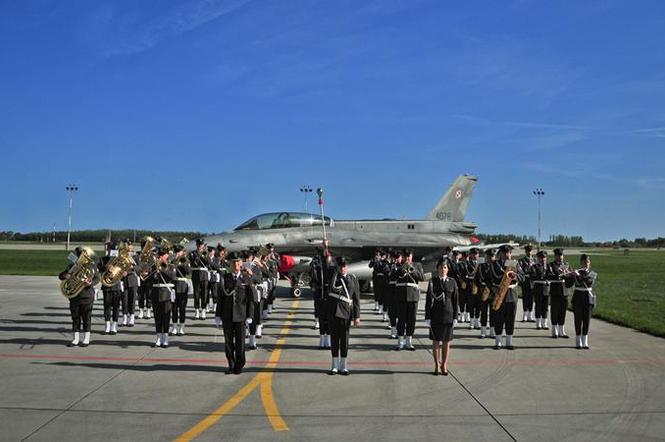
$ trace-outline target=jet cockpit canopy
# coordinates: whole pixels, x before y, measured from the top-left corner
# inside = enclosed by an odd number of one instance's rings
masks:
[[[287,228],[300,227],[307,227],[322,226],[322,221],[320,215],[298,212],[276,212],[257,215],[243,223],[233,230],[263,230]],[[326,226],[330,226],[334,224],[333,220],[328,217],[324,217]]]

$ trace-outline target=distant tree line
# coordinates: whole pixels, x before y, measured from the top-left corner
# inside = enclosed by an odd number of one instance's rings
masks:
[[[542,245],[549,247],[597,247],[620,248],[658,248],[665,247],[665,238],[661,237],[652,239],[640,238],[635,238],[634,240],[622,239],[613,241],[595,242],[585,242],[582,236],[569,236],[560,234],[550,235],[548,242],[543,240]],[[506,234],[480,234],[475,235],[485,243],[493,243],[516,242],[520,244],[525,244],[530,243],[535,245],[537,241],[535,237],[531,236]]]
[[[197,232],[160,231],[138,230],[112,230],[105,229],[101,230],[89,230],[71,231],[70,242],[101,243],[109,240],[114,241],[126,239],[138,242],[143,238],[147,236],[152,236],[153,238],[162,237],[173,243],[182,241],[184,239],[192,240],[206,235],[205,233]],[[51,242],[62,242],[66,241],[67,235],[67,231],[36,232],[24,233],[8,231],[2,231],[0,234],[0,241],[17,241],[40,242],[46,243]]]

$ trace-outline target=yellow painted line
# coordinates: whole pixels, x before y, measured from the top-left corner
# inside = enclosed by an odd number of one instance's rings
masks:
[[[269,359],[265,371],[259,373],[253,378],[234,395],[209,415],[175,440],[179,442],[190,441],[197,437],[216,423],[223,417],[229,413],[249,395],[255,389],[259,387],[262,404],[269,421],[274,431],[288,431],[288,426],[281,416],[274,397],[272,388],[273,370],[276,366],[281,356],[282,351],[279,347],[284,344],[296,314],[295,310],[298,306],[300,301],[295,299],[290,307],[291,311],[288,315],[283,327],[280,331],[280,338],[276,340],[276,346]]]

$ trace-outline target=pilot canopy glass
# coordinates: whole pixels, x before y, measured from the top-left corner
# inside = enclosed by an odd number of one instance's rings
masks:
[[[294,212],[280,212],[276,213],[270,213],[258,215],[241,224],[234,230],[263,230],[287,228],[321,226],[322,222],[321,217],[313,214]],[[328,217],[324,217],[326,226],[332,225],[332,219]]]

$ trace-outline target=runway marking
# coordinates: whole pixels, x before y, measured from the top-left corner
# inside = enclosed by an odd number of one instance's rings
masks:
[[[273,394],[272,383],[274,369],[278,364],[282,351],[280,347],[284,344],[296,314],[296,310],[300,301],[296,299],[291,304],[290,311],[277,339],[275,348],[271,354],[268,362],[265,366],[266,370],[257,374],[250,382],[243,387],[233,396],[208,416],[196,424],[175,440],[179,442],[190,441],[204,432],[229,413],[251,393],[257,388],[259,388],[262,404],[266,415],[274,431],[288,431],[288,426],[281,416]]]
[[[524,366],[605,366],[630,364],[635,365],[645,364],[660,365],[665,365],[665,358],[643,358],[627,359],[518,359],[509,361],[489,359],[455,359],[451,360],[451,366],[491,366],[495,365]],[[196,365],[224,365],[227,360],[219,358],[214,359],[206,358],[164,358],[154,357],[150,358],[70,355],[26,354],[14,353],[0,353],[0,359],[24,359],[62,361],[124,362],[141,363],[172,363]],[[329,360],[279,361],[272,358],[276,355],[281,355],[281,349],[277,349],[272,352],[270,360],[248,360],[246,364],[256,367],[262,367],[266,369],[273,369],[277,367],[329,367]],[[366,360],[366,361],[353,361],[353,367],[412,367],[431,366],[431,361],[402,361]],[[277,345],[283,345],[283,339],[277,339]]]

